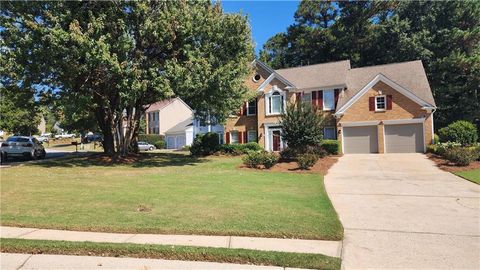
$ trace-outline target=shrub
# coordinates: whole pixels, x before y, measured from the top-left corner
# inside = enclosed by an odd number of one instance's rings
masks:
[[[242,158],[243,162],[247,167],[252,168],[258,168],[262,163],[262,153],[258,151],[252,151]]]
[[[222,145],[219,147],[219,151],[225,154],[233,155],[237,155],[246,154],[250,151],[261,151],[262,149],[260,145],[258,143],[254,142],[249,142],[251,143],[241,144],[226,144]]]
[[[322,158],[328,155],[328,152],[319,145],[315,146],[310,146],[306,148],[305,154],[313,154],[317,156],[318,158]]]
[[[198,134],[194,140],[190,148],[190,151],[193,156],[205,156],[210,155],[218,151],[219,147],[219,141],[218,134],[216,133],[211,132],[203,134]]]
[[[471,149],[459,147],[453,147],[455,148],[448,149],[445,153],[445,158],[459,166],[467,166],[473,161],[476,159],[475,153]]]
[[[439,130],[439,136],[441,141],[444,142],[450,141],[459,143],[465,146],[471,145],[477,142],[478,138],[477,129],[471,122],[460,120],[462,121],[457,121]]]
[[[440,143],[440,139],[438,134],[434,134],[433,139],[433,143],[436,144]]]
[[[166,145],[166,144],[164,140],[158,140],[160,141],[156,141],[153,145],[158,149],[164,149]]]
[[[279,158],[277,154],[269,152],[264,151],[261,155],[262,157],[262,166],[263,164],[265,168],[268,169],[272,167],[277,163],[278,163]]]
[[[306,154],[302,154],[298,155],[297,160],[298,165],[300,169],[302,169],[306,170],[315,165],[319,158],[317,155],[310,153],[304,153]]]
[[[432,153],[436,154],[437,152],[437,145],[431,144],[429,145],[427,145],[426,150],[427,153]]]
[[[289,147],[285,147],[280,153],[280,157],[285,160],[295,160],[297,156],[298,153],[297,150],[294,149]]]
[[[337,140],[323,140],[321,144],[321,146],[327,153],[331,155],[335,155],[339,154],[340,144],[341,143]]]
[[[274,166],[278,161],[278,157],[276,154],[267,152],[265,151],[249,151],[245,157],[243,157],[243,162],[247,167],[254,168],[259,168],[260,165],[262,165],[267,169],[268,169]]]
[[[446,143],[441,143],[436,145],[435,151],[434,153],[441,156],[444,156],[447,150],[455,147],[459,147],[462,146],[458,143],[450,142],[444,142]]]
[[[323,137],[323,126],[324,118],[323,114],[319,113],[316,107],[303,103],[296,104],[288,104],[286,111],[282,116],[281,124],[282,126],[282,138],[290,147],[300,152],[304,152],[305,147],[320,144]]]
[[[139,134],[138,137],[138,141],[142,141],[146,142],[150,144],[154,144],[159,141],[164,141],[165,139],[166,138],[162,135],[156,134]]]

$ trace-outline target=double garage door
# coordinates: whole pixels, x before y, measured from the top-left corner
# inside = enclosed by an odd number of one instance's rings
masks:
[[[186,136],[182,134],[183,135],[167,135],[166,138],[166,148],[169,149],[180,149],[186,145]]]
[[[401,153],[424,152],[424,146],[423,125],[421,124],[406,124],[384,125],[384,142],[379,142],[384,144],[386,153]],[[373,126],[343,127],[343,133],[344,153],[378,153],[379,138],[378,134],[379,130],[376,125]]]

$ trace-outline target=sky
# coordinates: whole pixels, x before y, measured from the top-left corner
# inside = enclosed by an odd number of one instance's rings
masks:
[[[248,15],[252,31],[253,39],[256,45],[255,50],[257,54],[267,40],[274,35],[280,32],[285,32],[288,26],[294,22],[294,14],[298,7],[299,1],[277,1],[255,0],[233,1],[224,0],[221,2],[225,12],[240,12]]]

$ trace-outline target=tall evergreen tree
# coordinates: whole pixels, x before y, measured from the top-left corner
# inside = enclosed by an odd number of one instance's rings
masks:
[[[478,93],[480,82],[480,1],[449,1],[445,2],[433,1],[390,1],[386,2],[366,1],[321,2],[311,1],[302,1],[295,15],[295,23],[289,27],[285,33],[278,34],[267,42],[264,48],[260,53],[263,60],[277,68],[319,63],[345,59],[350,59],[353,67],[365,66],[421,59],[423,61],[438,107],[435,119],[436,127],[440,128],[457,119],[465,119],[471,121],[480,118],[480,105]]]

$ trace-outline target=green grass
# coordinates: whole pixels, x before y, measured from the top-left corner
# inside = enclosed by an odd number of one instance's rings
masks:
[[[470,181],[480,185],[480,169],[472,169],[474,170],[465,171],[455,172],[455,174]]]
[[[340,269],[340,259],[317,254],[310,254],[279,252],[259,251],[240,249],[212,248],[177,246],[127,244],[81,242],[52,241],[39,240],[11,239],[0,239],[1,245],[0,252],[19,253],[77,255],[116,257],[153,258],[162,259],[200,261],[209,261],[229,263],[267,265],[287,267],[293,267],[315,269]]]
[[[210,235],[233,235],[313,239],[340,240],[343,236],[343,228],[325,192],[322,176],[318,174],[279,173],[239,169],[240,158],[215,157],[196,159],[183,154],[167,153],[144,153],[142,159],[130,165],[114,165],[103,163],[98,159],[80,158],[44,162],[2,169],[0,173],[1,195],[0,216],[2,225],[75,230],[138,233],[198,234]]]

